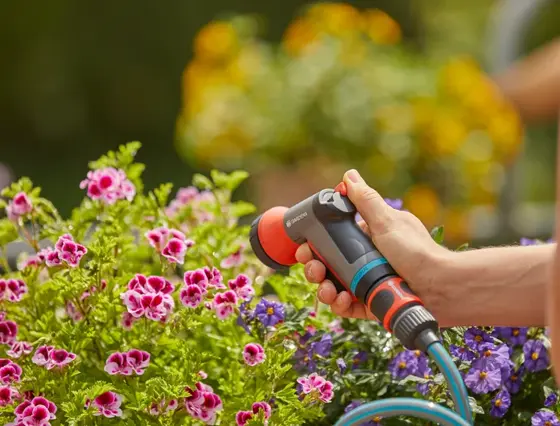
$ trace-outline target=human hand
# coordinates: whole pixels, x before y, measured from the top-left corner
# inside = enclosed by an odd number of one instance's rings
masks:
[[[438,278],[452,253],[435,242],[428,231],[419,219],[409,212],[396,210],[388,205],[382,197],[363,180],[357,171],[351,170],[344,175],[343,180],[347,188],[347,195],[363,218],[359,225],[371,237],[374,244],[401,277],[408,283],[411,288],[424,302],[429,309],[437,309],[437,302],[442,294]],[[326,272],[325,266],[319,261],[314,259],[308,244],[302,244],[296,254],[296,259],[305,266],[305,276],[309,282],[320,284],[318,290],[318,299],[331,307],[332,312],[343,317],[369,319],[376,319],[362,302],[353,302],[350,294],[345,291],[338,294],[332,282],[325,280]]]

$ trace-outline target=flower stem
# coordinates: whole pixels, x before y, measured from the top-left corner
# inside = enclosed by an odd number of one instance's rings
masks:
[[[7,258],[4,250],[0,249],[0,268],[2,268],[6,274],[12,272]]]

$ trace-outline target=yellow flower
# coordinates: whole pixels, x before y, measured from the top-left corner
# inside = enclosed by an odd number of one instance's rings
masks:
[[[469,239],[470,233],[470,229],[468,215],[466,211],[458,207],[450,207],[445,211],[443,224],[445,231],[445,236],[446,242],[460,244]]]
[[[415,126],[418,130],[422,130],[431,124],[433,120],[437,113],[437,105],[435,100],[430,98],[416,98],[411,101],[411,104],[414,115]]]
[[[398,23],[383,11],[376,9],[372,9],[366,11],[363,15],[364,29],[368,36],[377,44],[392,45],[401,41],[402,35],[401,29]]]
[[[376,110],[374,114],[374,119],[376,124],[380,130],[389,133],[407,133],[412,129],[414,117],[414,112],[410,105],[404,104],[388,104],[390,105],[385,105]]]
[[[480,83],[481,73],[479,66],[472,58],[460,57],[447,62],[440,71],[439,76],[439,86],[444,94],[461,98],[469,94],[470,91]]]
[[[497,151],[509,160],[517,154],[522,143],[523,133],[522,125],[519,117],[513,108],[504,105],[501,109],[488,118],[487,130],[495,145]]]
[[[252,139],[243,129],[238,126],[232,126],[225,130],[215,137],[208,139],[197,139],[192,147],[194,156],[200,161],[209,165],[224,164],[229,160],[234,161],[238,160],[247,154],[253,147]]]
[[[218,62],[228,58],[235,52],[238,41],[236,32],[231,23],[220,21],[216,21],[210,23],[201,29],[197,35],[194,42],[194,52],[197,58],[209,62]]]
[[[221,70],[213,68],[202,62],[195,60],[188,64],[183,73],[182,83],[183,87],[183,105],[188,118],[189,117],[205,108],[203,100],[207,97],[210,91],[214,90],[218,87],[227,83],[227,75]]]
[[[427,185],[423,184],[419,184],[411,187],[404,197],[404,205],[426,225],[426,226],[431,227],[436,225],[440,216],[441,203],[439,197],[433,189]]]
[[[310,51],[316,46],[320,38],[320,34],[311,20],[303,18],[299,18],[292,23],[285,32],[283,39],[283,44],[284,48],[290,55],[297,56]]]
[[[339,37],[350,35],[360,31],[362,22],[359,11],[351,5],[343,3],[320,3],[311,7],[307,13],[308,18],[321,30],[331,35]]]
[[[468,134],[468,130],[459,114],[454,113],[446,109],[439,112],[433,119],[425,136],[425,143],[429,152],[434,155],[438,156],[453,155],[461,148]]]

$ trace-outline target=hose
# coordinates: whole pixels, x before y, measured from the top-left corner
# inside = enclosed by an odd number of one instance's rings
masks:
[[[432,358],[447,381],[456,412],[430,401],[407,398],[391,398],[367,403],[351,411],[338,420],[335,426],[358,426],[376,417],[383,418],[402,416],[414,417],[434,422],[444,426],[469,426],[473,424],[472,415],[469,404],[467,391],[460,374],[452,359],[440,342],[437,341],[429,345],[426,352]]]

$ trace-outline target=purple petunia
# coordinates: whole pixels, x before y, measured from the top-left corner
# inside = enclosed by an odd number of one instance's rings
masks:
[[[255,309],[255,315],[264,326],[268,327],[273,326],[280,322],[284,320],[284,306],[280,303],[272,301],[269,301],[263,298],[257,305]]]
[[[524,364],[528,371],[532,372],[536,372],[544,370],[548,368],[549,364],[549,360],[547,351],[542,341],[538,340],[528,340],[523,347],[523,351],[525,358]]]
[[[486,343],[493,343],[493,340],[490,335],[483,330],[477,328],[471,327],[465,331],[464,338],[465,343],[468,347],[476,352],[481,352],[482,346]]]
[[[341,374],[344,374],[347,368],[345,361],[341,358],[338,358],[336,361],[337,366]]]
[[[454,345],[453,344],[449,346],[450,353],[454,356],[460,360],[464,362],[470,362],[475,359],[476,355],[467,347]]]
[[[502,389],[492,400],[492,407],[490,411],[491,416],[501,418],[506,414],[508,410],[511,405],[511,398],[508,392]]]
[[[428,361],[425,355],[419,351],[406,350],[396,355],[390,363],[389,366],[389,370],[394,378],[403,379],[410,375],[423,377],[428,365]]]
[[[511,394],[515,394],[519,392],[522,382],[522,378],[525,372],[525,367],[521,366],[518,370],[512,373],[505,381],[504,386]]]
[[[540,410],[534,414],[531,419],[531,426],[560,426],[560,422],[557,417],[553,412],[546,410]]]
[[[546,407],[550,407],[554,405],[558,402],[558,394],[555,392],[551,392],[546,398],[544,402],[544,406]]]
[[[523,345],[527,341],[527,337],[528,327],[496,327],[495,331],[496,331],[499,336],[504,339],[509,343],[513,345]]]
[[[490,363],[479,365],[474,364],[466,374],[464,378],[465,385],[475,394],[484,394],[496,390],[500,387],[502,379],[502,374],[501,370]]]
[[[396,199],[384,198],[385,202],[391,207],[397,210],[402,210],[403,206],[403,201],[400,199]]]

